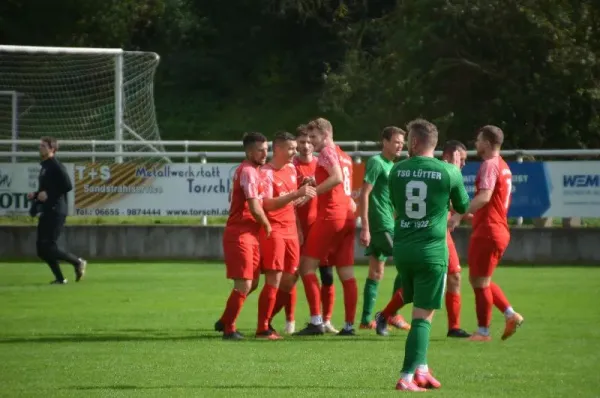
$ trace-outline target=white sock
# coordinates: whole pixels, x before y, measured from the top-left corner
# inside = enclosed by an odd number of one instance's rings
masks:
[[[509,318],[513,316],[515,313],[514,309],[513,308],[509,306],[504,313],[505,318]]]
[[[353,324],[351,323],[346,322],[344,328],[345,330],[349,330],[348,331],[353,329]]]
[[[411,383],[413,382],[414,374],[410,373],[401,373],[400,378],[401,376],[401,379],[409,383]]]
[[[428,367],[428,365],[419,365],[418,367],[418,371],[422,373],[427,373],[429,372]]]
[[[323,322],[321,314],[316,316],[311,316],[311,324],[316,325],[321,325]]]
[[[485,327],[479,327],[477,333],[484,336],[489,336],[489,328]]]

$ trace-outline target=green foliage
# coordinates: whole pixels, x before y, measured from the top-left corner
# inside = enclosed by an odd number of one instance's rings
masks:
[[[506,130],[508,147],[595,147],[600,145],[600,78],[600,5],[597,1],[537,0],[233,0],[77,0],[6,0],[0,3],[0,42],[14,44],[115,47],[158,52],[162,56],[156,84],[158,119],[163,137],[174,139],[233,139],[246,129],[270,132],[282,128],[289,128],[319,114],[335,121],[337,137],[347,139],[372,139],[375,131],[388,124],[402,125],[419,115],[435,122],[443,135],[470,141],[476,128],[491,122]]]
[[[598,145],[598,76],[600,72],[598,38],[600,34],[600,4],[588,2],[491,1],[487,0],[473,1],[408,0],[399,2],[394,12],[370,23],[368,29],[379,39],[376,44],[348,50],[343,66],[328,75],[323,104],[350,117],[359,127],[373,120],[383,121],[395,117],[403,121],[422,116],[436,122],[442,133],[466,140],[471,139],[476,128],[487,123],[497,124],[507,131],[507,145],[515,147],[582,147]]]

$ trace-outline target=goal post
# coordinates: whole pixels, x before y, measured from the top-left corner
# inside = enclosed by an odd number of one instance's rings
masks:
[[[154,77],[160,57],[154,52],[127,51],[113,48],[82,48],[0,45],[0,138],[23,139],[35,139],[45,135],[53,135],[60,139],[83,140],[115,140],[114,146],[101,149],[115,152],[115,162],[124,161],[121,153],[134,151],[163,152],[165,148],[152,145],[145,141],[160,141],[160,136],[154,106]],[[138,141],[139,145],[124,145],[121,141]],[[12,97],[10,106],[1,97]],[[15,152],[17,148],[13,143],[11,151]]]

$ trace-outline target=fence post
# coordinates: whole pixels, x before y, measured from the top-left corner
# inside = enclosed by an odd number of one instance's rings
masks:
[[[207,216],[205,214],[203,217],[202,215],[201,224],[203,226],[207,226],[208,224]],[[206,164],[207,162],[207,158],[205,155],[201,155],[201,162],[202,164]]]
[[[517,155],[517,162],[519,163],[523,163],[523,154],[520,152],[518,152]],[[523,225],[523,217],[517,217],[516,223],[518,227]],[[513,194],[511,193],[510,193],[511,195]]]

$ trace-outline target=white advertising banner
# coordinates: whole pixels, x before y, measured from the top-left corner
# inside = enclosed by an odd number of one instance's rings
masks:
[[[38,180],[41,167],[39,163],[0,163],[0,215],[29,215],[30,202],[27,198],[27,194],[38,190]],[[69,207],[69,213],[73,212],[74,190],[67,195]],[[65,168],[73,182],[73,164],[64,164]]]
[[[229,194],[232,188],[231,178],[238,164],[137,164],[133,163],[113,164],[74,164],[75,182],[75,215],[82,216],[227,216],[229,211]]]

